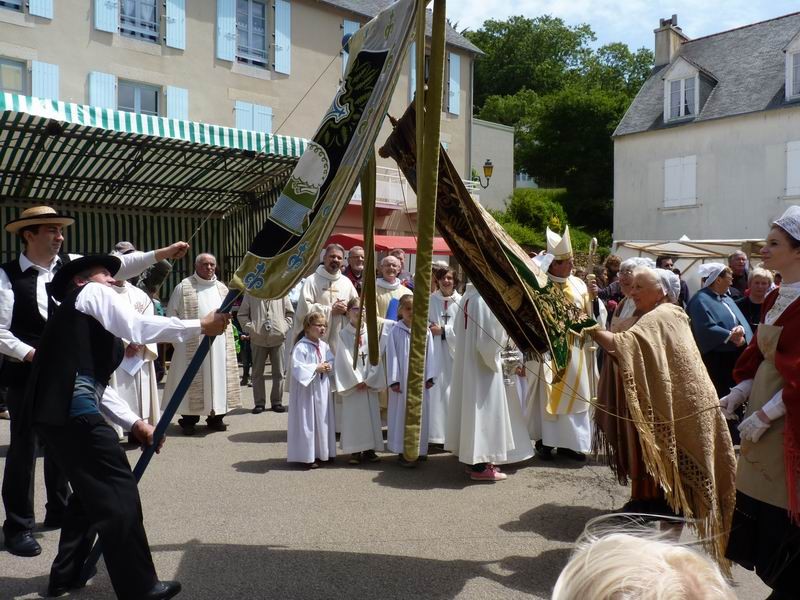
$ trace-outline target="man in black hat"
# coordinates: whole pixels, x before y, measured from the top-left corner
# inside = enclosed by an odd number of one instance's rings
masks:
[[[3,526],[5,546],[13,554],[20,556],[37,556],[42,550],[32,534],[35,523],[33,496],[36,444],[35,436],[30,426],[15,415],[22,415],[25,386],[30,377],[30,367],[48,316],[48,299],[45,287],[60,268],[79,255],[60,254],[64,228],[73,224],[74,219],[46,205],[25,209],[19,217],[6,225],[5,230],[21,237],[24,249],[18,258],[0,266],[0,352],[4,357],[0,381],[8,386],[7,403],[11,418],[10,439],[3,478],[2,495],[6,516]],[[47,493],[45,526],[60,527],[69,491],[66,481],[45,451],[45,482]],[[150,253],[135,252],[124,256],[120,271],[123,278],[132,277],[157,261],[168,258],[181,258],[189,247],[185,242],[178,242],[170,246]]]
[[[171,598],[181,590],[179,582],[160,582],[156,575],[145,532],[137,484],[115,432],[107,423],[103,415],[127,430],[142,444],[152,444],[154,427],[140,419],[107,383],[124,356],[122,337],[140,345],[157,341],[183,342],[201,335],[221,335],[231,315],[211,312],[202,319],[188,320],[139,314],[111,288],[122,261],[116,256],[98,255],[78,258],[63,267],[55,276],[49,288],[53,299],[60,303],[45,327],[33,364],[25,401],[35,430],[67,477],[73,489],[63,522],[58,554],[51,569],[48,596],[58,596],[81,584],[80,572],[92,546],[94,531],[98,532],[105,561],[115,592],[121,599],[150,600]]]

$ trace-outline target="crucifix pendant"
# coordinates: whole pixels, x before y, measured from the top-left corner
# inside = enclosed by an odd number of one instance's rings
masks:
[[[360,355],[362,363],[362,366],[365,366],[365,360],[366,354],[365,352],[361,352]]]
[[[445,326],[446,326],[449,320],[450,316],[448,313],[442,313],[444,314],[440,315],[444,322]]]

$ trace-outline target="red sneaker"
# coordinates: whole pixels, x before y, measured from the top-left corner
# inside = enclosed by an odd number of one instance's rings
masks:
[[[482,472],[472,472],[470,475],[470,479],[476,481],[488,481],[492,482],[497,481],[501,481],[507,479],[507,475],[498,471],[494,465],[489,464]]]

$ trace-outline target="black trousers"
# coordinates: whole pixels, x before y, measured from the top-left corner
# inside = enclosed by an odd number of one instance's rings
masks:
[[[10,442],[7,453],[2,486],[2,496],[6,517],[3,528],[6,539],[23,531],[32,531],[35,526],[34,503],[34,479],[37,449],[37,438],[33,429],[24,417],[24,386],[13,386],[8,388],[6,399],[11,419],[10,424]],[[58,519],[64,514],[70,492],[66,477],[45,448],[44,455],[44,475],[47,498],[46,511],[48,516]]]
[[[77,577],[91,548],[94,532],[99,535],[104,559],[117,597],[121,599],[139,599],[158,582],[145,531],[138,488],[125,453],[121,448],[116,434],[100,414],[73,418],[64,426],[37,425],[37,431],[66,474],[73,488],[61,532],[58,553],[51,568],[50,577],[51,585],[68,583]]]

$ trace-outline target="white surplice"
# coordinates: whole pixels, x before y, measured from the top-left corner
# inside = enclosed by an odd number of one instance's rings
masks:
[[[228,390],[227,377],[227,344],[233,342],[229,327],[225,333],[217,338],[211,346],[197,376],[203,379],[203,410],[192,410],[189,405],[192,400],[191,391],[187,392],[177,411],[181,415],[209,415],[213,409],[215,415],[225,415],[229,409],[227,395]],[[223,299],[220,294],[216,277],[211,280],[205,280],[195,274],[184,280],[173,290],[166,311],[166,316],[177,316],[181,318],[200,318],[220,308]],[[179,382],[193,357],[187,351],[187,346],[183,343],[175,343],[172,357],[163,394],[163,403],[166,405],[172,397]],[[183,286],[192,286],[192,280],[197,289],[197,314],[189,315],[184,307],[183,296]]]
[[[394,392],[390,388],[388,393],[387,434],[387,445],[390,452],[401,454],[404,450],[406,396],[411,333],[409,327],[402,321],[398,321],[393,327],[388,336],[386,352],[387,362],[387,384],[400,383],[400,392]],[[428,448],[429,398],[430,390],[424,387],[420,431],[420,455],[427,455]],[[432,337],[428,329],[426,339],[426,344],[424,380],[434,379],[435,388],[437,372],[432,349]]]
[[[461,296],[456,292],[445,298],[438,289],[430,297],[428,322],[441,326],[444,331],[444,339],[440,336],[434,336],[433,343],[434,360],[439,370],[436,380],[436,384],[429,392],[430,401],[429,442],[443,444],[446,438],[448,409],[450,401],[453,364],[456,344],[456,330],[457,315],[460,314],[459,303]]]
[[[332,315],[332,305],[341,300],[347,303],[353,298],[357,298],[358,294],[349,278],[338,271],[334,274],[329,274],[321,264],[314,273],[304,281],[298,301],[294,322],[294,333],[291,339],[295,339],[303,329],[303,321],[306,315],[311,312],[321,312],[325,317],[328,324],[325,334],[322,339],[335,351],[339,331],[348,323],[346,314]]]
[[[317,365],[325,361],[335,363],[328,344],[321,339],[317,345],[304,336],[295,346],[292,352],[289,366],[292,376],[290,380],[287,439],[287,462],[311,463],[318,459],[324,461],[336,457],[336,445],[332,396],[330,386],[333,372],[325,374],[315,372]]]
[[[533,449],[522,419],[516,394],[509,396],[503,381],[501,354],[508,338],[502,326],[473,286],[468,283],[465,295],[460,299],[461,312],[459,316],[456,350],[453,367],[452,401],[450,407],[445,449],[457,454],[460,462],[470,465],[481,463],[501,464],[521,461],[533,455]],[[512,425],[512,413],[517,426]]]
[[[141,347],[137,354],[124,360],[122,365],[113,373],[109,384],[128,405],[133,413],[150,424],[156,425],[161,413],[154,362],[158,355],[157,344],[151,343]],[[153,302],[145,292],[126,281],[123,286],[114,286],[113,289],[118,292],[121,299],[128,302],[137,313],[142,314],[155,315]],[[123,433],[122,428],[112,423],[112,426],[119,436]],[[123,340],[126,350],[131,340]]]
[[[391,283],[382,278],[376,278],[376,293],[377,315],[382,318],[386,318],[389,305],[394,298],[398,300],[405,295],[413,295],[413,291],[403,285],[398,277],[395,281]]]
[[[341,426],[340,446],[343,452],[352,453],[368,450],[382,450],[384,445],[382,436],[379,403],[379,392],[387,387],[383,358],[386,342],[386,336],[381,336],[379,343],[381,357],[376,365],[371,365],[369,359],[368,338],[365,326],[357,337],[355,326],[348,324],[340,333],[335,356],[335,380],[336,390],[341,400]],[[356,357],[356,367],[353,369],[353,351],[358,337],[359,346]],[[356,387],[363,382],[367,388],[360,390]]]

